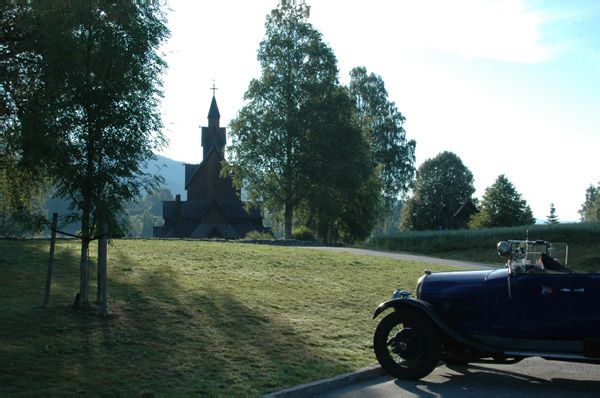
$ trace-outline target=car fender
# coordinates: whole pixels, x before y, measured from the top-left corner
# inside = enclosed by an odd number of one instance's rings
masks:
[[[461,332],[452,327],[439,316],[431,307],[427,302],[418,299],[408,298],[396,298],[380,304],[375,311],[373,318],[374,319],[387,309],[392,308],[396,311],[408,311],[419,312],[428,318],[450,337],[459,342],[468,346],[484,351],[492,353],[501,353],[504,351],[502,348],[476,340],[471,336]]]

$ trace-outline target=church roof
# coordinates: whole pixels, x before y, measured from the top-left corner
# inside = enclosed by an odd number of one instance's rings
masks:
[[[220,117],[220,115],[218,107],[216,102],[216,98],[213,96],[209,112],[208,117],[208,119],[219,119]]]
[[[229,217],[239,219],[253,219],[262,220],[260,210],[255,207],[251,207],[248,212],[245,208],[244,203],[240,199],[235,200],[209,200],[187,201],[181,201],[181,217],[184,218],[200,219],[212,204],[216,204],[222,208],[227,213]],[[175,201],[163,201],[163,218],[168,219],[173,219],[175,216]]]
[[[212,147],[205,156],[205,157],[199,165],[186,164],[185,177],[185,190],[188,190],[189,185],[192,180],[199,172],[199,171],[209,163],[209,159],[214,153],[217,157],[219,162],[225,159],[222,153],[216,147]]]

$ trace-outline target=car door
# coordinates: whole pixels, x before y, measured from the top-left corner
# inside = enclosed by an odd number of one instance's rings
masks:
[[[572,332],[573,320],[571,287],[568,274],[539,274],[513,273],[510,281],[512,298],[511,303],[514,317],[516,337],[531,338],[564,338]]]
[[[600,338],[600,274],[596,273],[578,274],[571,276],[571,295],[574,306],[574,315],[578,325],[583,329],[584,337],[595,338]]]

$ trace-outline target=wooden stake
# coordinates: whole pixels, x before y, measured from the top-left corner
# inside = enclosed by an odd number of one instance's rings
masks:
[[[47,307],[49,300],[49,296],[51,284],[52,273],[54,258],[56,237],[57,223],[58,214],[53,212],[52,224],[50,248],[48,265],[44,296],[44,301],[43,306]]]

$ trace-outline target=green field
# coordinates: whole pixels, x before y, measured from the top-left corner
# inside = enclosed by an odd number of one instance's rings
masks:
[[[2,241],[0,247],[0,394],[171,393],[199,394],[204,393],[261,394],[367,367],[376,365],[371,340],[376,321],[372,320],[373,311],[379,303],[390,298],[395,288],[412,290],[424,269],[443,270],[448,268],[383,258],[295,248],[232,243],[144,240],[115,240],[109,248],[108,272],[109,317],[104,317],[71,309],[78,287],[79,243],[71,240],[59,240],[57,247],[49,308],[42,308],[49,240]],[[93,287],[89,297],[96,298]]]

